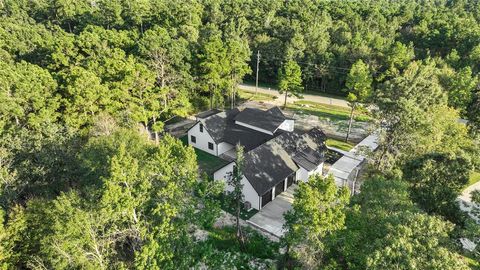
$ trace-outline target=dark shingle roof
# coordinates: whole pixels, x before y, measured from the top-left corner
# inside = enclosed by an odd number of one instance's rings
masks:
[[[288,133],[284,133],[245,154],[245,162],[243,172],[245,176],[259,195],[263,195],[280,182],[299,169],[298,165],[303,166],[296,163],[294,157],[297,156],[299,161],[302,156],[302,163],[305,160],[312,164],[317,162],[317,166],[323,161],[324,151],[326,150],[324,133],[318,129],[313,129],[303,134],[294,132]]]
[[[297,152],[293,157],[293,161],[294,160],[296,164],[302,167],[308,171],[311,171],[317,168],[319,164],[323,162],[325,160],[323,152],[319,152],[314,150],[309,147],[306,147],[306,148],[302,150]]]
[[[204,119],[211,116],[219,113],[223,111],[216,109],[210,109],[212,110],[205,111],[194,116],[198,119]]]
[[[234,119],[236,121],[251,125],[268,131],[272,133],[276,131],[281,124],[286,120],[282,113],[281,117],[275,110],[271,111],[264,111],[259,109],[251,108],[246,108],[238,114]]]
[[[243,146],[245,151],[249,151],[254,148],[266,142],[282,132],[278,132],[273,135],[267,134],[257,131],[235,124],[234,118],[241,112],[237,109],[234,109],[213,115],[203,120],[205,125],[204,125],[210,135],[216,143],[226,142],[233,145],[239,143]]]

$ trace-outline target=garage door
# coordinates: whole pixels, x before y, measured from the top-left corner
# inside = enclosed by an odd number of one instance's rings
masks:
[[[290,187],[294,182],[294,175],[292,175],[288,177],[287,180],[287,187]]]
[[[272,190],[269,191],[265,194],[262,196],[262,207],[263,207],[269,202],[272,200]]]
[[[284,188],[285,180],[281,182],[275,186],[275,197],[276,197],[284,191]]]

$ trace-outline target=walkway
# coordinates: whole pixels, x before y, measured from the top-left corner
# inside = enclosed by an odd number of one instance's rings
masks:
[[[294,192],[298,185],[293,185],[286,190],[286,191],[282,193],[272,201],[270,202],[264,207],[256,214],[246,222],[251,225],[264,231],[269,233],[274,236],[279,238],[283,236],[286,231],[282,228],[285,222],[283,214],[292,209],[292,205],[294,197]]]
[[[356,178],[359,171],[363,163],[367,159],[365,152],[373,152],[378,146],[378,135],[374,132],[359,143],[353,149],[346,153],[342,151],[343,156],[330,167],[328,174],[332,174],[335,180],[336,186],[347,186],[353,193],[357,192],[359,187],[356,184]]]
[[[288,103],[292,103],[296,101],[301,100],[309,101],[319,103],[332,105],[344,107],[349,107],[347,101],[342,99],[326,97],[318,95],[304,94],[303,99],[299,99],[295,97],[288,97],[287,100]],[[275,101],[276,105],[283,105],[284,101],[284,94],[279,94],[278,90],[269,88],[262,87],[258,87],[258,93],[262,93],[272,95],[278,97]],[[244,84],[239,84],[238,87],[243,90],[251,92],[255,92],[255,86],[248,85]]]

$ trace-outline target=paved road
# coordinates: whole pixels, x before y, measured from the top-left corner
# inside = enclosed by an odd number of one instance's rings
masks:
[[[327,97],[316,95],[305,94],[303,100],[319,103],[332,105],[344,107],[349,107],[347,101],[340,99]],[[279,94],[276,89],[267,88],[263,87],[259,87],[257,92],[277,96],[275,103],[278,105],[283,105],[284,99],[284,94]],[[248,85],[244,84],[240,84],[238,87],[243,90],[251,92],[255,92],[255,86]],[[287,98],[287,102],[291,103],[300,99],[294,97]]]

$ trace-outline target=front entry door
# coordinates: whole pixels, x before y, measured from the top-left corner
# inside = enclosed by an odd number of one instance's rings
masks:
[[[269,191],[265,194],[262,196],[262,207],[263,207],[269,202],[272,200],[272,190]]]

